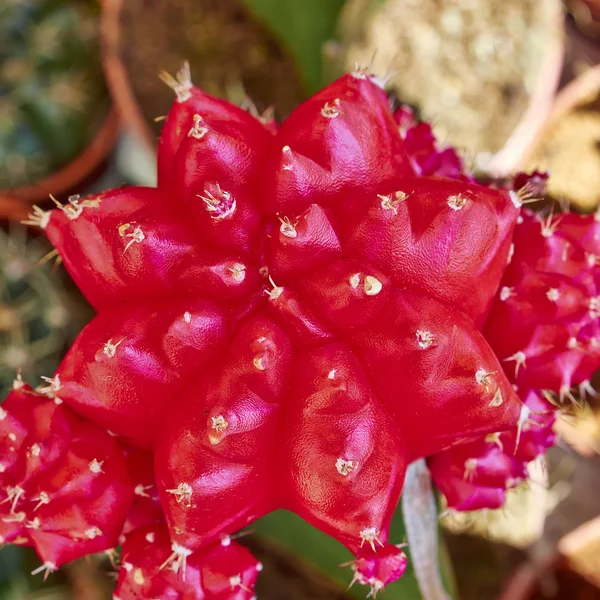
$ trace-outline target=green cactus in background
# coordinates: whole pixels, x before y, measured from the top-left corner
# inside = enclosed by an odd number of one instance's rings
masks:
[[[22,379],[35,384],[41,375],[52,374],[56,368],[64,349],[84,323],[84,315],[71,296],[67,294],[62,283],[61,273],[54,269],[50,261],[43,265],[39,264],[49,248],[41,242],[27,239],[27,229],[13,224],[8,235],[0,228],[0,393],[6,395],[18,371],[22,370]]]
[[[327,41],[333,36],[338,16],[346,0],[241,0],[243,4],[262,22],[272,30],[281,43],[285,45],[299,66],[306,87],[313,94],[327,82],[323,74],[323,55]]]
[[[8,189],[31,184],[62,167],[77,155],[88,143],[105,117],[110,106],[99,57],[97,8],[88,1],[70,0],[3,0],[0,4],[0,117],[0,189]]]

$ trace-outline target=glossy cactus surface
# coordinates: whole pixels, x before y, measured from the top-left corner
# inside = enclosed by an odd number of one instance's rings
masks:
[[[185,69],[172,82],[177,98],[165,122],[159,150],[159,188],[128,187],[85,198],[74,197],[56,210],[32,215],[58,250],[70,274],[99,314],[82,332],[47,387],[39,392],[115,435],[132,476],[133,502],[124,508],[124,556],[117,593],[119,598],[243,598],[250,597],[257,569],[245,552],[231,543],[231,535],[270,511],[285,507],[343,543],[356,557],[353,579],[375,593],[403,574],[407,558],[387,535],[409,463],[428,456],[440,489],[456,480],[455,452],[464,466],[470,443],[491,456],[486,466],[514,445],[527,461],[552,437],[529,439],[527,429],[545,398],[521,394],[514,364],[497,338],[500,332],[523,344],[533,343],[546,315],[531,314],[526,328],[517,311],[498,317],[503,283],[547,268],[519,250],[514,230],[536,220],[520,208],[531,180],[516,190],[481,185],[465,174],[456,152],[437,148],[430,131],[399,111],[394,115],[377,80],[360,70],[341,78],[299,107],[279,128],[194,88]],[[585,273],[559,273],[586,296],[586,312],[565,305],[552,336],[568,324],[587,332],[596,265],[588,257]],[[484,483],[498,489],[524,474],[509,454]],[[569,237],[587,240],[589,220],[574,221]],[[592,368],[585,355],[570,371],[580,377]],[[472,484],[482,474],[475,468],[472,479],[459,472],[459,483]],[[497,504],[496,497],[464,506]],[[556,322],[556,303],[548,317]],[[238,562],[236,573],[223,569]],[[441,460],[438,478],[433,460]]]

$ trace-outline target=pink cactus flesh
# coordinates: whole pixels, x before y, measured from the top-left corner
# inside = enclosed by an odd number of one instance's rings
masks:
[[[552,442],[551,421],[554,416],[543,394],[586,382],[597,365],[597,223],[569,215],[543,221],[520,206],[543,177],[520,179],[518,191],[480,185],[465,172],[454,149],[438,149],[428,124],[417,124],[404,108],[393,114],[377,81],[361,70],[343,77],[300,106],[279,128],[192,86],[185,69],[175,79],[165,77],[178,96],[164,124],[158,155],[158,189],[127,187],[82,199],[77,196],[47,214],[38,209],[33,217],[45,230],[77,285],[100,314],[82,331],[47,387],[37,392],[23,387],[8,398],[3,420],[7,461],[0,476],[6,490],[4,540],[35,545],[44,563],[56,566],[83,553],[108,549],[125,536],[117,598],[250,599],[259,565],[228,536],[270,511],[285,507],[345,544],[354,554],[354,581],[370,587],[372,595],[403,574],[407,556],[388,540],[390,522],[402,490],[406,467],[427,456],[436,482],[454,507],[499,506],[509,486],[525,476],[524,465]],[[55,413],[62,426],[52,433],[53,453],[38,474],[28,449],[49,434],[36,412]],[[55,515],[53,502],[34,507],[41,491],[61,492],[79,510]],[[68,536],[94,527],[103,533],[80,541]],[[52,525],[27,527],[39,511]],[[46,469],[64,476],[50,479],[42,490]],[[23,415],[19,402],[33,405]]]
[[[250,600],[255,597],[253,591],[256,578],[262,567],[247,550],[227,537],[200,552],[182,555],[176,545],[172,544],[166,525],[139,528],[127,536],[123,546],[119,576],[114,598],[121,600],[137,600],[141,598],[158,598],[186,600]]]
[[[505,502],[506,492],[525,478],[527,463],[542,455],[556,440],[552,430],[557,406],[594,392],[589,382],[600,363],[600,315],[599,284],[600,226],[598,215],[552,214],[543,215],[523,210],[516,228],[510,261],[483,331],[486,338],[502,362],[506,374],[517,390],[526,408],[517,426],[506,432],[498,432],[430,457],[428,463],[435,483],[444,494],[450,507],[457,510],[500,507]],[[546,177],[538,172],[528,178],[521,174],[515,178],[515,183],[532,195],[543,193]]]
[[[16,387],[0,407],[0,488],[6,495],[0,502],[0,536],[3,542],[34,546],[43,563],[42,569],[47,573],[55,570],[64,563],[85,555],[115,548],[124,519],[131,505],[133,490],[122,453],[116,441],[103,429],[78,417],[56,397],[52,397],[58,386],[55,381],[50,381],[45,393],[39,393],[17,380]]]

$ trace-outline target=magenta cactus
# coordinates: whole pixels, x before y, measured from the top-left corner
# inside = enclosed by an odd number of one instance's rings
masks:
[[[64,555],[49,551],[28,528],[42,484],[28,471],[30,444],[14,445],[14,461],[0,474],[5,500],[4,540],[34,544],[48,569],[89,551],[109,550],[125,535],[118,598],[250,598],[259,565],[230,539],[232,534],[272,510],[285,507],[343,543],[355,554],[353,581],[370,587],[372,595],[403,574],[407,557],[387,534],[409,464],[428,458],[435,481],[453,507],[464,509],[500,506],[506,490],[525,475],[525,464],[553,442],[551,393],[567,399],[574,384],[586,387],[598,361],[597,223],[592,216],[538,217],[521,206],[545,177],[519,177],[511,190],[480,185],[465,171],[454,149],[438,149],[428,124],[417,123],[405,108],[392,113],[379,81],[362,69],[340,79],[300,106],[279,128],[193,87],[186,69],[169,81],[178,96],[165,122],[158,153],[158,189],[127,187],[69,202],[48,213],[37,209],[31,220],[44,229],[76,283],[100,314],[83,330],[47,387],[15,391],[4,405],[2,430],[40,443],[42,421],[19,416],[18,396],[36,407],[49,407],[74,426],[53,431],[44,468],[61,469],[65,443],[78,434],[86,451],[102,447],[98,474],[88,468],[92,458],[82,450],[76,487],[64,480],[65,496],[85,489],[87,503],[102,502],[103,522],[89,522],[86,503],[69,522],[70,531],[102,530],[92,542],[67,541]],[[93,475],[103,476],[120,494],[96,491]],[[45,518],[54,518],[52,503],[43,506]],[[22,508],[27,517],[14,525]]]
[[[123,454],[117,442],[103,429],[78,417],[56,396],[53,381],[38,393],[17,379],[13,390],[0,408],[0,486],[7,496],[0,502],[0,539],[5,543],[33,546],[43,563],[39,571],[52,572],[65,563],[81,556],[115,548],[133,495],[133,488]]]
[[[119,577],[114,597],[120,600],[137,600],[141,598],[180,598],[186,600],[249,600],[254,597],[253,590],[258,574],[262,569],[261,563],[257,562],[247,550],[228,537],[223,537],[221,541],[201,551],[186,555],[186,560],[172,563],[173,548],[167,527],[163,524],[158,526],[140,527],[128,535],[123,545]]]

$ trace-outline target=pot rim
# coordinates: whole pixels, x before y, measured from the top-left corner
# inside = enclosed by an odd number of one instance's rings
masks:
[[[7,189],[0,189],[0,197],[19,201],[31,204],[46,200],[50,194],[59,195],[71,190],[93,173],[108,157],[115,145],[118,136],[119,126],[119,118],[112,105],[101,126],[95,134],[91,141],[82,152],[64,166],[51,174],[30,185]]]

